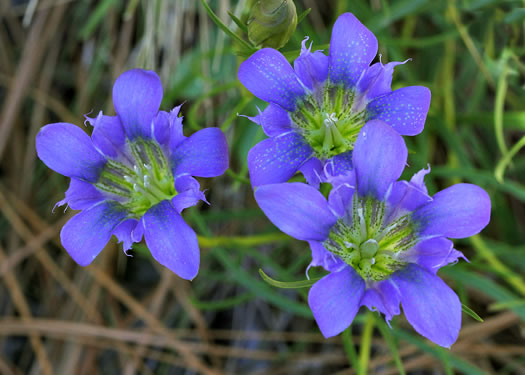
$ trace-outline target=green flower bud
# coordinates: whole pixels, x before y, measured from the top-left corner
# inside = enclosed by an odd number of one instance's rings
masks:
[[[253,44],[259,47],[269,47],[278,49],[284,46],[288,41],[295,30],[297,23],[297,14],[295,5],[292,0],[259,0],[252,6],[249,19],[247,23],[248,27],[248,37]]]

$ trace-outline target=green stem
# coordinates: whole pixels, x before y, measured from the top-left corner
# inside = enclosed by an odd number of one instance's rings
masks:
[[[370,356],[372,335],[375,323],[375,319],[371,312],[368,312],[366,318],[364,328],[362,334],[360,349],[359,358],[359,364],[358,375],[366,375],[368,372],[368,364]]]
[[[517,274],[510,269],[496,257],[492,251],[488,248],[482,239],[479,235],[475,235],[470,238],[470,240],[479,255],[491,265],[495,271],[499,273],[504,278],[506,282],[512,286],[520,293],[525,296],[525,284],[522,278]]]
[[[241,38],[227,27],[219,18],[213,11],[209,6],[205,0],[201,0],[202,3],[206,11],[210,17],[218,27],[222,29],[226,34],[236,41],[245,48],[251,53],[255,52],[256,48]]]
[[[206,248],[211,248],[219,246],[228,247],[248,247],[277,242],[287,241],[291,238],[284,234],[280,233],[273,233],[269,234],[266,234],[250,236],[235,236],[213,237],[208,237],[198,236],[199,246]]]
[[[510,149],[510,151],[506,153],[498,163],[495,169],[495,176],[497,180],[501,183],[503,183],[503,179],[505,170],[507,166],[511,163],[512,159],[521,149],[521,148],[525,147],[525,135]]]
[[[507,90],[507,82],[508,66],[507,61],[506,54],[504,54],[503,63],[504,65],[503,70],[498,80],[495,99],[494,108],[494,120],[495,132],[497,143],[501,153],[505,156],[508,152],[504,139],[503,126],[503,118],[505,98]]]
[[[356,352],[352,339],[351,325],[343,332],[342,336],[343,344],[345,352],[346,353],[350,363],[351,368],[353,368],[355,372],[359,372],[359,363]]]

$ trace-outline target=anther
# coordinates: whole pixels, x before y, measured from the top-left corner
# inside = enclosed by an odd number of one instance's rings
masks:
[[[140,190],[137,184],[135,182],[133,185],[133,189],[137,192],[141,191]]]
[[[125,181],[129,183],[133,183],[134,179],[129,176],[125,175],[123,177]]]
[[[343,242],[346,247],[350,249],[351,248],[356,248],[356,245],[348,241],[345,241]]]
[[[323,121],[326,127],[329,127],[336,124],[338,120],[336,113],[332,113],[330,114],[325,114],[325,120]]]

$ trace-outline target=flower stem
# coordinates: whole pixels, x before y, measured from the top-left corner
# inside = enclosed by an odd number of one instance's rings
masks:
[[[371,312],[367,312],[366,319],[362,334],[361,341],[359,357],[359,362],[358,375],[366,375],[368,372],[368,364],[370,355],[371,343],[372,335],[375,323],[375,319]]]
[[[228,247],[248,247],[277,242],[287,241],[291,238],[285,234],[279,233],[268,234],[249,236],[235,236],[213,237],[204,237],[199,235],[198,238],[199,245],[204,248],[211,248],[219,246]]]
[[[205,0],[201,0],[202,3],[206,11],[215,24],[221,29],[229,36],[236,41],[251,54],[256,51],[256,48],[241,38],[227,27],[219,18],[213,11],[209,6]]]

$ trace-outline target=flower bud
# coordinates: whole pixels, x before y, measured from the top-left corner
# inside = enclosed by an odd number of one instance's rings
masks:
[[[249,19],[247,23],[248,27],[248,37],[253,44],[259,47],[268,47],[278,49],[284,46],[288,41],[295,30],[297,23],[297,16],[295,4],[292,0],[259,0],[252,6]]]

